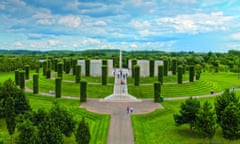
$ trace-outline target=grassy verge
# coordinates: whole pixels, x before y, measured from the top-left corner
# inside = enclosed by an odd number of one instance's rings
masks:
[[[168,144],[178,144],[201,143],[204,141],[198,135],[189,133],[189,126],[187,125],[183,125],[179,127],[176,127],[173,118],[173,114],[179,112],[180,105],[182,101],[169,101],[163,103],[164,107],[164,109],[154,111],[154,112],[148,114],[140,115],[132,115],[132,120],[134,132],[135,142],[135,144],[157,144],[161,143]],[[228,143],[228,140],[224,139],[220,128],[218,128],[214,137],[212,141],[217,142]],[[236,141],[233,141],[232,144],[239,144],[240,140]],[[213,102],[215,98],[208,98],[209,101]],[[200,99],[201,103],[207,99]]]
[[[76,121],[80,121],[82,117],[85,117],[86,121],[88,122],[90,127],[91,139],[90,143],[93,144],[97,144],[95,143],[102,144],[106,144],[107,142],[108,128],[109,127],[110,115],[97,114],[89,112],[84,109],[79,108],[80,103],[79,102],[79,101],[67,99],[57,99],[52,97],[36,95],[33,95],[29,93],[28,92],[27,97],[33,110],[36,110],[40,108],[47,110],[51,108],[53,101],[57,100],[61,106],[63,106],[73,114]],[[8,143],[9,138],[10,138],[7,132],[5,121],[4,119],[0,119],[0,137],[2,137],[5,143]],[[70,138],[65,137],[65,143],[75,143],[75,138],[73,134]]]

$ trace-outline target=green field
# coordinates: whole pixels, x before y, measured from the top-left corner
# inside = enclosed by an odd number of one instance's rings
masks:
[[[177,127],[176,127],[174,122],[173,115],[174,114],[179,112],[180,104],[184,101],[170,101],[162,103],[165,109],[163,109],[157,110],[153,112],[148,114],[138,115],[132,115],[132,120],[134,132],[135,142],[137,144],[195,144],[202,143],[203,139],[198,136],[199,135],[189,133],[189,127],[188,125],[184,125]],[[216,143],[228,143],[228,140],[224,139],[220,128],[218,128],[214,137],[212,141]],[[199,99],[202,103],[206,100],[208,100],[212,102],[214,102],[214,98],[210,98],[206,99]],[[239,144],[240,140],[230,143],[233,144]]]
[[[106,144],[107,140],[108,130],[110,118],[110,115],[97,114],[86,111],[85,109],[79,108],[80,102],[75,100],[65,99],[57,99],[53,97],[37,95],[32,95],[34,94],[27,93],[27,97],[33,110],[36,110],[40,108],[47,110],[51,108],[53,101],[58,101],[60,105],[65,107],[68,111],[74,115],[74,119],[79,122],[84,116],[90,127],[91,139],[90,143],[93,144],[97,144],[95,143],[102,144]],[[0,119],[0,130],[1,128],[0,135],[0,140],[2,139],[7,144],[10,138],[8,134],[5,123],[5,119]],[[64,140],[66,144],[71,143],[75,143],[75,138],[73,134],[70,138],[65,137]]]

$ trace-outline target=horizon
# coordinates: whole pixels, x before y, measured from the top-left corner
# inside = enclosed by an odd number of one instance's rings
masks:
[[[204,53],[211,52],[216,52],[225,53],[231,50],[240,50],[239,41],[240,43],[240,2],[236,0],[224,0],[220,1],[216,0],[210,1],[204,0],[200,2],[196,0],[133,0],[126,1],[98,0],[61,0],[57,1],[37,0],[2,0],[0,4],[1,31],[0,36],[1,50],[18,50],[45,51],[63,50],[80,51],[96,49],[121,49],[125,51],[153,51],[176,52],[200,52]]]

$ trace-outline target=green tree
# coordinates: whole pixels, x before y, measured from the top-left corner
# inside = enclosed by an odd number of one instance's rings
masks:
[[[59,128],[52,119],[48,116],[46,116],[43,121],[39,124],[38,129],[38,142],[36,143],[45,144],[62,144],[64,143],[63,136]]]
[[[26,100],[25,92],[24,94],[23,90],[19,89],[19,91],[17,91],[17,93],[14,98],[15,104],[15,113],[18,114],[22,114],[29,110],[31,110],[31,108],[27,99]]]
[[[11,142],[9,143],[13,143],[13,135],[15,131],[16,123],[16,117],[15,119],[16,115],[15,112],[14,99],[12,97],[8,97],[6,100],[5,109],[5,115],[6,121],[8,132],[9,133],[11,137]]]
[[[75,126],[75,122],[73,118],[73,115],[65,109],[63,108],[65,107],[60,107],[60,105],[55,101],[52,107],[49,112],[50,118],[55,122],[56,126],[58,126],[60,130],[64,135],[68,137],[71,136],[71,135],[74,130]]]
[[[28,120],[26,120],[22,123],[21,123],[17,126],[18,130],[18,134],[16,142],[18,144],[27,144],[27,143],[31,144],[35,144],[37,139],[37,131],[33,124],[30,120],[26,119]]]
[[[215,133],[217,127],[216,116],[215,112],[212,107],[211,102],[210,104],[207,100],[199,110],[198,114],[196,116],[196,120],[194,124],[194,127],[198,132],[204,139],[204,142],[206,138],[207,139],[211,140],[213,137]]]
[[[80,122],[79,122],[76,134],[75,133],[76,142],[79,144],[89,144],[90,140],[91,137],[89,128],[88,123],[86,123],[84,118],[84,116]]]
[[[176,126],[179,126],[183,124],[189,124],[190,126],[190,132],[192,132],[192,130],[194,123],[196,119],[196,116],[198,112],[200,107],[200,103],[197,99],[193,99],[191,96],[190,98],[185,101],[185,102],[181,104],[181,108],[179,112],[181,114],[175,114],[173,115],[175,122]]]
[[[215,102],[215,109],[217,116],[217,121],[221,126],[221,121],[223,117],[222,116],[225,109],[229,104],[230,102],[237,103],[239,102],[239,98],[236,96],[235,92],[230,92],[230,90],[228,89],[226,89],[223,94],[216,97]]]
[[[231,140],[235,140],[240,138],[240,104],[238,103],[231,102],[225,109],[222,114],[221,126],[222,128],[224,138],[225,138],[231,141]]]

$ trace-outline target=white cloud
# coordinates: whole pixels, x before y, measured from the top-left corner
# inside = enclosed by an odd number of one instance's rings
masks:
[[[22,7],[26,6],[26,3],[20,0],[9,0],[9,2],[13,5]]]
[[[230,38],[233,40],[240,40],[240,32],[236,33],[234,33],[230,35]]]
[[[98,21],[97,22],[96,20],[95,25],[100,26],[106,26],[107,25],[105,21],[101,20]]]
[[[48,44],[51,46],[56,46],[59,42],[59,40],[48,40]]]
[[[201,13],[197,14],[182,15],[178,15],[175,17],[167,17],[161,18],[156,20],[156,22],[161,28],[161,26],[166,27],[166,25],[169,29],[173,28],[175,29],[177,33],[191,33],[193,34],[201,32],[205,32],[222,30],[226,30],[229,24],[233,19],[233,17],[229,16],[224,16],[222,12],[212,12],[214,13],[206,14]]]
[[[131,46],[129,47],[133,48],[137,48],[138,47],[137,44],[133,43],[129,45]]]
[[[151,23],[148,21],[144,21],[132,20],[130,23],[131,25],[137,29],[139,29],[146,28],[151,26]]]
[[[100,41],[97,39],[89,38],[87,38],[83,40],[82,44],[85,45],[95,45],[100,44]]]
[[[20,42],[19,41],[15,43],[15,46],[19,48],[23,48],[25,46]]]
[[[54,23],[48,19],[41,19],[36,21],[38,22],[36,23],[44,25],[50,25]]]
[[[71,15],[67,15],[69,16],[63,16],[59,17],[58,21],[58,25],[59,24],[66,26],[75,28],[80,26],[81,22],[81,21],[80,17]]]
[[[32,16],[33,18],[40,19],[48,19],[53,18],[53,17],[50,11],[48,10],[44,10],[40,12],[38,12]]]

